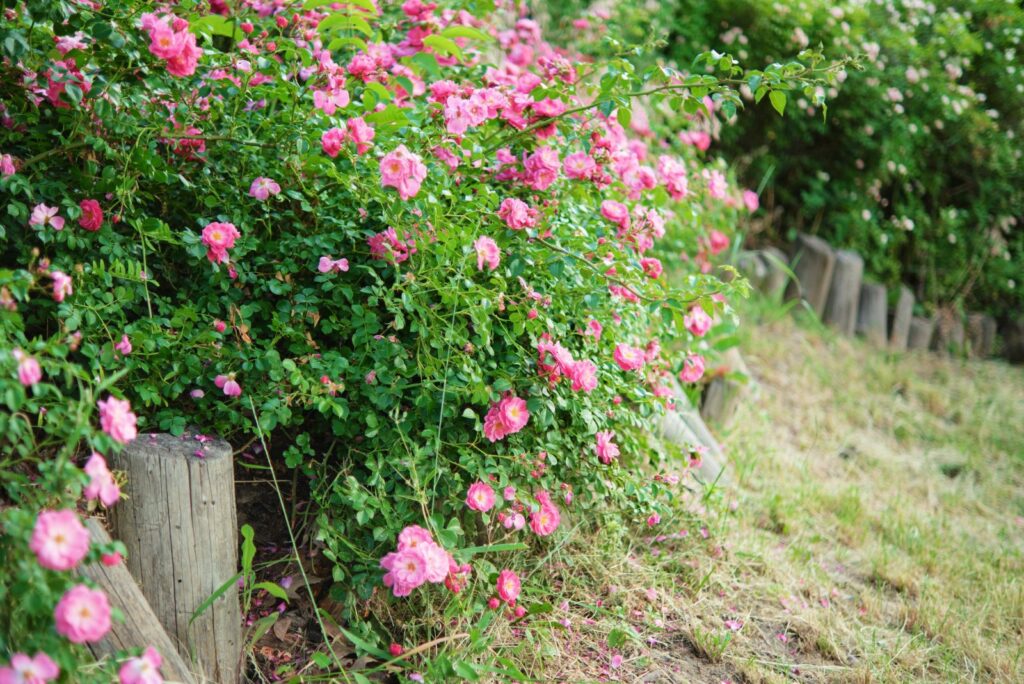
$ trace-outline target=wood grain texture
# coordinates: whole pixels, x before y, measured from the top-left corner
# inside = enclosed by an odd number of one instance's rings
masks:
[[[934,319],[928,318],[913,316],[911,320],[908,336],[907,349],[929,350],[934,330]]]
[[[217,440],[203,442],[188,433],[180,437],[163,434],[141,435],[112,460],[115,467],[127,473],[127,499],[112,509],[111,520],[116,535],[128,548],[127,566],[164,628],[209,679],[220,684],[238,684],[241,648],[241,615],[237,587],[233,584],[210,606],[192,621],[196,609],[237,573],[238,538],[234,490],[232,451],[227,443]]]
[[[819,318],[823,316],[831,284],[836,258],[834,250],[823,239],[799,233],[793,247],[793,256],[789,263],[797,279],[790,282],[786,292],[786,300],[801,299],[807,301]]]
[[[98,660],[104,657],[113,657],[117,652],[153,646],[162,656],[161,672],[166,682],[178,682],[182,684],[193,684],[197,682],[188,664],[180,655],[171,639],[167,634],[124,563],[111,566],[96,563],[83,566],[79,571],[106,593],[112,606],[120,610],[124,617],[124,622],[115,621],[108,635],[103,640],[88,647]],[[101,521],[89,517],[85,522],[93,543],[109,544],[111,540]]]
[[[900,294],[893,315],[889,341],[891,346],[898,350],[904,350],[908,348],[909,336],[915,298],[911,291],[905,286],[900,286]]]
[[[677,380],[673,378],[669,384],[675,398],[675,410],[667,410],[659,427],[659,438],[677,446],[685,451],[688,447],[700,445],[706,447],[701,464],[696,473],[705,481],[717,481],[721,484],[727,484],[729,479],[724,469],[724,454],[719,444],[705,424],[697,408],[692,404]]]
[[[823,318],[824,322],[845,335],[852,336],[855,330],[857,313],[864,268],[864,263],[859,254],[848,250],[839,250],[836,254],[836,259]]]
[[[881,347],[888,343],[887,324],[887,291],[884,285],[864,282],[861,287],[856,322],[856,333],[862,335],[870,342]]]

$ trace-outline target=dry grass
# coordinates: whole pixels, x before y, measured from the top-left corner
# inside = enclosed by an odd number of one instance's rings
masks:
[[[718,431],[729,454],[734,486],[707,501],[694,493],[682,518],[667,529],[687,529],[688,537],[654,544],[638,537],[622,546],[601,540],[620,537],[612,532],[558,551],[547,566],[546,578],[568,603],[568,611],[553,605],[552,621],[569,620],[570,626],[510,635],[499,651],[540,681],[753,682],[1024,682],[1024,371],[998,363],[951,360],[928,355],[886,353],[792,320],[769,309],[750,312],[742,351],[760,388],[757,402],[746,402],[730,425]],[[624,656],[620,668],[609,665],[613,653]],[[739,631],[729,630],[726,620],[742,621]]]

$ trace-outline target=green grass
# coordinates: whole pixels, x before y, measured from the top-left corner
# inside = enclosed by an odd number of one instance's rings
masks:
[[[698,491],[684,500],[686,538],[652,546],[639,536],[591,535],[564,548],[531,581],[548,583],[569,606],[552,618],[570,620],[570,629],[532,630],[526,640],[511,633],[495,647],[540,681],[619,681],[770,682],[1024,682],[1024,370],[1002,364],[873,349],[861,341],[841,338],[798,313],[796,321],[776,306],[756,301],[746,313],[741,349],[757,386],[732,422],[716,429],[727,452],[734,484],[707,505]],[[624,655],[620,668],[608,667],[610,653]],[[728,629],[726,619],[744,623],[738,631]],[[710,532],[707,540],[695,533],[704,524]]]

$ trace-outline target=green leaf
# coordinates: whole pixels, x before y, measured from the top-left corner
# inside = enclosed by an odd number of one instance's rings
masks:
[[[354,29],[359,31],[368,37],[372,37],[374,33],[372,28],[364,19],[354,16],[337,13],[332,15],[321,21],[317,28],[321,34],[329,30],[336,29]]]
[[[451,26],[439,32],[439,35],[448,38],[466,38],[484,41],[492,41],[493,39],[490,35],[478,29],[468,26]]]
[[[208,597],[199,605],[193,613],[189,621],[189,625],[202,614],[219,598],[224,595],[224,593],[237,584],[238,581],[243,575],[242,571],[234,575],[221,585]]]
[[[314,9],[327,5],[339,4],[348,5],[361,8],[377,16],[378,11],[371,0],[307,0],[303,5],[303,9],[307,10]]]
[[[524,543],[518,542],[516,543],[507,543],[469,547],[457,550],[457,553],[461,556],[468,558],[476,554],[481,553],[513,551],[525,550],[528,546]]]
[[[787,103],[787,96],[785,92],[781,91],[774,91],[774,90],[769,93],[769,98],[772,105],[779,114],[780,116],[784,115],[784,111]]]
[[[273,582],[267,581],[263,581],[253,585],[253,590],[264,590],[276,598],[280,599],[287,602],[289,598],[286,591],[279,585]]]
[[[454,56],[461,61],[464,59],[462,51],[456,43],[450,39],[440,35],[431,35],[423,39],[423,44],[433,49],[440,54]]]
[[[242,572],[247,575],[251,574],[252,570],[252,563],[256,553],[256,548],[253,542],[254,534],[253,528],[247,524],[243,524],[240,531],[243,538],[241,564]]]

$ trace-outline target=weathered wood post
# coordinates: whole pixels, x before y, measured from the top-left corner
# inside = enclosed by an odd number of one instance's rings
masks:
[[[198,607],[236,574],[238,542],[231,447],[225,442],[186,434],[179,438],[166,434],[144,434],[112,458],[114,467],[127,473],[127,498],[112,509],[111,518],[114,531],[128,549],[127,566],[166,631],[178,642],[181,652],[192,657],[209,679],[220,684],[238,684],[241,649],[241,616],[237,588],[233,583],[203,613],[192,619]]]
[[[711,380],[705,388],[700,404],[700,415],[708,423],[726,424],[732,418],[738,408],[740,402],[747,393],[748,384],[729,377],[726,374],[734,372],[747,376],[749,382],[750,373],[738,349],[734,347],[727,350],[723,355],[723,362],[718,375]]]
[[[855,330],[860,292],[863,277],[864,263],[860,255],[855,252],[847,250],[837,250],[835,263],[831,285],[829,289],[823,320],[841,333],[852,337]]]
[[[790,282],[786,292],[786,299],[805,299],[819,317],[823,315],[832,278],[836,257],[831,247],[822,239],[804,234],[799,234],[793,248],[793,258],[789,261],[797,280]]]
[[[658,436],[665,441],[683,449],[689,446],[702,446],[706,448],[701,465],[697,470],[701,478],[707,482],[716,481],[720,484],[726,484],[730,481],[724,469],[724,456],[721,447],[704,422],[698,410],[690,401],[679,383],[673,378],[669,384],[674,394],[676,409],[666,411],[659,427]]]
[[[892,347],[898,350],[907,350],[913,312],[914,296],[906,286],[900,286],[900,294],[893,315],[889,342]]]
[[[108,566],[95,563],[81,567],[80,573],[91,580],[106,593],[112,607],[118,608],[124,616],[124,622],[113,622],[110,632],[99,642],[88,645],[90,650],[97,659],[128,649],[142,649],[152,645],[162,656],[161,673],[165,681],[192,684],[196,681],[189,667],[164,629],[124,563]],[[93,543],[109,544],[111,540],[102,523],[97,518],[87,518],[85,523]]]
[[[857,317],[856,332],[866,337],[871,343],[881,346],[886,344],[888,338],[887,331],[887,291],[883,285],[864,282],[861,288]]]
[[[932,338],[934,329],[934,319],[928,318],[913,316],[910,323],[907,346],[908,349],[926,350],[930,348]]]
[[[965,334],[963,322],[959,314],[953,308],[944,308],[937,311],[935,329],[931,344],[932,350],[943,354],[961,354],[964,348]]]
[[[986,357],[992,356],[996,350],[997,323],[994,317],[985,314],[983,321],[982,348]]]
[[[979,313],[972,313],[967,315],[966,334],[972,357],[985,358],[992,354],[994,343],[995,320],[990,316]]]

